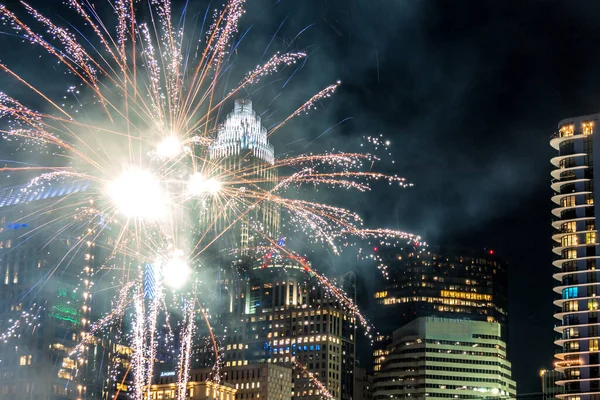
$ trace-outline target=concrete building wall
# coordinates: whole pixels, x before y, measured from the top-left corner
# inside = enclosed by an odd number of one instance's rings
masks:
[[[497,323],[429,317],[417,319],[394,332],[392,344],[389,348],[389,354],[374,379],[374,400],[386,400],[390,398],[455,398],[472,399],[488,397],[514,398],[516,394],[516,386],[511,377],[511,364],[506,359],[506,345],[501,339],[501,326]]]

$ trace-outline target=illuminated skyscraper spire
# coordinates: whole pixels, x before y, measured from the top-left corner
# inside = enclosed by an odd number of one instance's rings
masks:
[[[237,185],[241,188],[268,192],[274,188],[278,177],[277,169],[273,167],[275,161],[274,148],[268,140],[268,131],[262,124],[261,119],[253,109],[251,100],[245,99],[239,99],[235,101],[233,110],[218,128],[214,144],[209,148],[209,156],[211,160],[220,160],[219,165],[234,173],[244,177],[248,183]],[[267,238],[273,240],[278,239],[280,220],[280,208],[272,203],[265,202],[259,204],[231,229],[233,237],[233,246],[239,248],[243,254],[247,253],[248,248],[263,242],[268,242]],[[237,218],[231,210],[243,210],[249,204],[241,204],[237,207],[229,207],[228,211],[214,210],[222,216],[218,229],[229,226],[231,222]]]
[[[218,129],[217,136],[215,143],[210,149],[210,159],[216,159],[239,155],[245,150],[251,151],[254,157],[270,164],[274,164],[274,148],[268,141],[266,128],[261,123],[261,118],[253,111],[251,100],[245,99],[238,99],[235,102],[233,111],[228,115],[223,123]]]

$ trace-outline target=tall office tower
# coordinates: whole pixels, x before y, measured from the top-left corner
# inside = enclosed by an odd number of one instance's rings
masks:
[[[557,385],[556,382],[564,379],[564,375],[560,372],[553,370],[541,370],[540,373],[542,387],[542,391],[544,399],[558,399],[557,395],[564,393],[564,386]]]
[[[293,379],[293,399],[320,399],[322,395],[318,386],[313,383],[308,374],[295,364],[299,363],[323,382],[327,389],[336,400],[352,400],[354,387],[355,343],[355,316],[344,308],[319,284],[317,279],[309,274],[307,260],[274,249],[246,267],[239,295],[231,294],[231,319],[227,324],[225,359],[226,368],[247,364],[267,362],[294,368]],[[354,282],[353,275],[348,275],[339,281],[352,294]]]
[[[261,236],[271,239],[277,239],[280,223],[280,208],[270,202],[262,201],[267,193],[275,187],[278,174],[275,166],[274,149],[268,139],[266,128],[261,124],[261,118],[252,110],[252,102],[247,99],[237,99],[233,110],[219,127],[214,144],[209,148],[209,159],[219,163],[207,163],[207,174],[226,181],[233,178],[237,181],[228,185],[228,191],[241,190],[246,192],[245,200],[239,200],[236,204],[232,204],[224,210],[221,203],[215,202],[212,206],[212,212],[205,214],[212,218],[218,218],[218,222],[215,226],[218,232],[236,222],[227,235],[231,240],[232,247],[239,249],[246,254],[248,247],[267,241]],[[241,215],[250,207],[252,212]],[[252,201],[247,200],[254,197]]]
[[[434,316],[501,323],[502,337],[506,342],[506,326],[508,319],[508,264],[490,251],[482,252],[445,248],[407,246],[403,248],[376,248],[375,256],[383,265],[387,265],[388,280],[383,278],[374,296],[376,301],[374,324],[378,331],[374,348],[374,371],[378,370],[384,358],[394,330],[419,317]],[[392,314],[396,318],[388,318]]]
[[[516,397],[516,384],[511,378],[511,364],[506,358],[506,344],[501,338],[501,328],[499,323],[430,317],[416,319],[393,333],[393,341],[389,348],[389,354],[378,373],[374,376],[374,400],[447,398],[462,399],[509,399]]]
[[[556,343],[560,348],[556,355],[555,369],[564,374],[564,378],[556,383],[565,387],[565,393],[556,396],[562,399],[579,400],[600,398],[600,369],[598,303],[597,296],[600,292],[600,283],[597,266],[597,260],[600,254],[597,250],[595,203],[598,194],[594,187],[600,187],[593,182],[600,176],[595,172],[594,157],[600,153],[600,141],[595,139],[595,130],[599,114],[561,120],[558,126],[558,132],[553,136],[549,144],[559,153],[550,161],[555,168],[551,173],[553,179],[551,187],[554,192],[552,200],[555,205],[552,211],[554,234],[552,238],[555,243],[553,249],[555,256],[553,264],[556,269],[553,276],[556,281],[554,290],[561,297],[553,303],[559,307],[554,316],[559,322],[555,329],[560,336]]]
[[[19,189],[0,192],[0,321],[0,332],[4,335],[0,344],[0,398],[47,399],[83,399],[100,398],[102,391],[102,377],[99,368],[103,361],[102,340],[95,341],[78,354],[71,352],[86,333],[94,312],[102,312],[95,300],[95,261],[101,248],[96,246],[97,232],[95,227],[82,221],[78,223],[76,216],[69,219],[69,229],[58,229],[65,221],[53,222],[58,215],[32,212],[48,205],[45,199],[63,195],[80,196],[79,210],[84,211],[88,205],[83,194],[88,183],[78,182],[69,184],[57,184],[47,190],[31,196]]]

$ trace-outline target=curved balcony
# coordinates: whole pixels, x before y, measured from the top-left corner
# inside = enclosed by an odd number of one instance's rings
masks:
[[[572,351],[560,353],[555,353],[555,358],[562,360],[564,360],[564,356],[568,356],[585,355],[598,353],[598,351],[594,350],[593,351],[587,350],[583,350],[581,351]],[[587,338],[582,338],[585,339]]]
[[[571,245],[553,247],[552,251],[557,255],[561,255],[563,250],[570,249],[578,249],[584,247],[592,246],[596,246],[599,244],[597,243],[577,243],[575,244],[569,244]],[[571,260],[577,260],[575,259],[568,259]]]
[[[583,360],[577,360],[579,362],[572,365],[564,366],[565,367],[557,366],[555,362],[554,369],[560,372],[571,369],[578,369],[592,367],[600,367],[600,364],[583,364]],[[573,362],[576,361],[576,360],[572,360]],[[564,361],[567,362],[567,360]]]
[[[594,310],[578,310],[574,311],[562,311],[554,314],[553,316],[557,319],[562,321],[562,320],[565,316],[570,315],[576,316],[586,314],[590,312],[594,312]]]
[[[583,216],[585,217],[580,217],[568,219],[562,219],[556,220],[551,223],[552,227],[557,230],[560,230],[561,226],[566,223],[569,222],[576,222],[590,220],[592,221],[595,220],[595,217],[591,217]]]
[[[572,140],[577,140],[585,137],[585,135],[581,133],[582,134],[576,134],[569,136],[555,137],[550,140],[550,144],[555,150],[559,150],[560,148],[560,144],[567,141]]]
[[[573,179],[561,181],[553,182],[551,185],[551,187],[554,192],[558,192],[560,191],[560,187],[569,184],[573,184],[577,183],[586,182],[590,180],[589,178],[580,178],[576,179]]]
[[[555,397],[559,399],[565,399],[565,398],[574,396],[577,397],[586,396],[590,396],[600,394],[600,391],[596,391],[592,392],[578,392],[570,393],[554,394]]]
[[[568,383],[577,382],[585,382],[596,381],[600,381],[600,377],[598,378],[587,378],[567,379],[563,379],[556,381],[556,384],[559,385],[564,385]]]
[[[563,277],[567,275],[572,275],[585,274],[589,273],[593,271],[597,271],[599,270],[584,269],[583,270],[567,271],[562,272],[553,274],[553,278],[558,281],[562,282]],[[600,258],[600,256],[597,256],[597,258]]]
[[[586,165],[581,165],[579,166],[575,166],[567,168],[560,168],[560,167],[551,171],[551,174],[552,178],[557,180],[561,179],[561,175],[566,172],[575,171],[590,168]]]
[[[573,341],[585,341],[591,339],[600,339],[600,336],[593,336],[595,337],[589,336],[580,336],[582,337],[573,338],[559,339],[554,341],[555,344],[561,346],[566,342]],[[578,367],[581,367],[585,365],[574,365],[572,366],[564,367],[563,369]],[[590,365],[586,365],[584,366],[588,366]]]
[[[553,266],[560,268],[561,268],[563,263],[575,261],[586,260],[596,259],[600,257],[600,256],[596,255],[594,256],[585,256],[574,258],[563,258],[555,260],[552,262]]]
[[[557,306],[562,308],[562,307],[565,302],[574,301],[586,301],[594,299],[599,300],[598,302],[600,303],[600,297],[596,296],[584,296],[586,297],[581,297],[566,299],[559,299],[554,301],[553,304]],[[585,311],[596,312],[600,311],[600,310],[583,310]]]
[[[569,235],[584,235],[588,233],[598,232],[596,231],[598,230],[590,230],[572,231],[566,230],[559,233],[552,235],[552,240],[553,240],[558,243],[562,243],[561,242],[562,237]]]
[[[565,197],[572,196],[576,196],[590,194],[593,192],[589,191],[582,191],[580,192],[566,193],[554,195],[551,199],[554,204],[560,205],[560,200]]]
[[[559,294],[565,289],[574,287],[581,288],[600,285],[600,282],[584,282],[570,285],[554,286],[553,291]],[[554,305],[558,305],[557,302],[562,300],[567,301],[579,299],[584,299],[584,297],[578,297],[580,298],[566,299],[559,299],[554,301]],[[600,272],[600,270],[585,270],[581,271],[586,273],[593,272]],[[600,301],[600,296],[592,296],[589,298],[596,298]]]
[[[574,157],[579,157],[587,155],[586,153],[576,153],[572,154],[559,156],[554,157],[550,160],[551,164],[558,168],[560,168],[560,162],[566,159]]]
[[[575,209],[588,207],[592,207],[594,205],[592,204],[579,204],[577,205],[553,208],[551,212],[554,216],[559,218],[562,212],[569,209]]]
[[[566,329],[573,328],[581,328],[600,325],[598,324],[600,323],[585,323],[581,324],[563,325],[558,325],[554,327],[554,331],[562,335],[564,330]]]

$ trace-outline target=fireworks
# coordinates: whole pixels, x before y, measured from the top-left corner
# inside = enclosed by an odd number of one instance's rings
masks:
[[[158,179],[151,172],[138,169],[132,168],[125,171],[117,178],[108,184],[106,190],[108,195],[117,209],[128,218],[148,219],[149,220],[161,218],[166,214],[168,201]]]
[[[24,12],[47,29],[48,35],[39,34],[13,12],[0,4],[1,22],[53,57],[78,83],[66,89],[76,100],[55,100],[14,71],[8,64],[0,64],[1,69],[44,101],[46,112],[34,111],[8,95],[0,92],[0,116],[5,123],[0,132],[5,140],[21,143],[20,149],[47,155],[40,173],[21,186],[23,197],[30,200],[59,182],[84,181],[89,184],[84,201],[76,204],[58,201],[44,210],[61,210],[52,221],[70,225],[74,219],[88,224],[89,232],[79,238],[75,246],[91,245],[110,228],[109,259],[97,261],[101,271],[122,270],[112,312],[87,326],[82,343],[70,353],[79,355],[94,336],[128,317],[133,321],[131,331],[119,333],[133,349],[131,366],[136,400],[148,395],[160,333],[159,321],[164,314],[166,343],[174,340],[168,311],[176,306],[182,314],[177,373],[177,399],[184,399],[189,372],[193,336],[196,329],[194,314],[200,311],[206,319],[218,364],[220,359],[217,343],[198,293],[196,272],[204,255],[231,227],[240,226],[259,242],[270,243],[279,232],[271,232],[266,225],[278,228],[280,211],[286,216],[292,231],[331,248],[337,254],[357,240],[400,241],[419,240],[417,236],[400,231],[365,228],[361,217],[348,209],[294,197],[299,188],[314,187],[367,191],[375,180],[403,187],[411,186],[404,178],[371,171],[378,158],[370,153],[327,152],[278,159],[268,138],[293,118],[308,112],[337,90],[339,82],[318,92],[267,132],[249,101],[236,101],[233,111],[221,126],[217,124],[222,107],[238,93],[306,57],[306,52],[278,53],[245,75],[237,87],[229,88],[221,77],[230,66],[232,42],[244,11],[244,0],[229,0],[222,10],[215,10],[213,22],[200,42],[185,34],[185,19],[174,24],[170,0],[151,0],[149,21],[138,21],[135,1],[116,0],[113,5],[117,18],[114,32],[110,32],[89,1],[69,0],[65,2],[82,19],[90,35],[79,41],[80,34],[59,26],[24,2]],[[368,333],[370,325],[351,299],[332,282],[308,267],[321,285],[360,321]],[[366,141],[376,149],[388,150],[389,141],[369,136]],[[0,339],[7,341],[21,324],[30,322],[26,313]],[[85,301],[95,277],[86,264]],[[141,270],[143,263],[153,264],[145,275]],[[167,304],[168,293],[173,294],[175,306]],[[80,101],[81,92],[87,93],[92,100]],[[31,172],[35,169],[17,167],[10,170]],[[259,212],[272,217],[260,221]],[[331,397],[323,386],[324,397]]]

